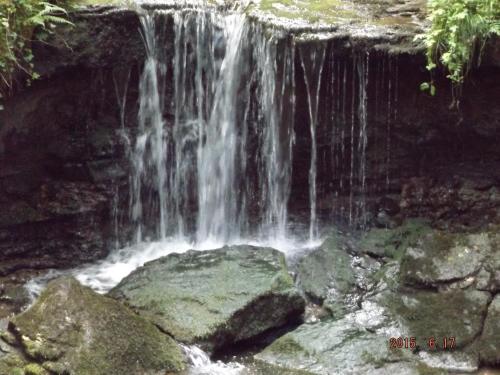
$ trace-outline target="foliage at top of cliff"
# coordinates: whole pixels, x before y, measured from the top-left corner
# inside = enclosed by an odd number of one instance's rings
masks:
[[[448,72],[447,77],[459,88],[470,69],[480,64],[482,52],[488,39],[494,36],[500,36],[500,0],[428,0],[429,18],[431,25],[427,32],[421,36],[427,49],[427,69],[432,72],[441,64]],[[429,89],[433,95],[435,88],[432,81],[422,85],[422,89]]]
[[[37,0],[0,0],[0,95],[5,96],[11,92],[17,75],[21,76],[29,82],[33,78],[37,78],[36,74],[33,70],[33,55],[31,49],[33,31],[37,28],[45,32],[51,32],[56,24],[72,24],[67,19],[67,7],[70,5],[68,0],[51,1]]]

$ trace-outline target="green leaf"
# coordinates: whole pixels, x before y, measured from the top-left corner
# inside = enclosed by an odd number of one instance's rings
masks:
[[[421,91],[425,91],[429,90],[430,86],[431,85],[427,82],[424,82],[420,84],[420,89]]]
[[[436,92],[436,88],[434,84],[431,84],[430,87],[430,94],[431,96],[435,96]]]

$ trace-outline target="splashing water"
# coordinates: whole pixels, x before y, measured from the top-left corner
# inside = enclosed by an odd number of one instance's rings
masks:
[[[211,361],[209,355],[196,346],[181,345],[182,348],[192,366],[188,370],[188,375],[239,375],[244,373],[245,367],[237,362],[224,363],[220,361],[215,362]]]

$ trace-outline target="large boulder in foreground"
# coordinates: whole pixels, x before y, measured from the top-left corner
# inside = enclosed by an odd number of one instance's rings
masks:
[[[11,319],[9,323],[9,333],[3,335],[3,339],[25,354],[25,358],[18,357],[17,362],[12,355],[6,359],[7,363],[0,363],[0,368],[5,367],[10,368],[10,373],[24,373],[17,367],[22,365],[25,373],[32,373],[35,368],[39,373],[109,375],[134,374],[152,374],[181,371],[184,367],[184,359],[181,349],[169,336],[162,333],[152,324],[115,300],[100,295],[81,285],[73,278],[65,277],[50,282],[35,304],[25,312]]]
[[[155,322],[160,328],[182,342],[189,343],[196,343],[208,351],[212,351],[231,343],[248,339],[274,327],[281,326],[301,315],[304,310],[304,301],[295,288],[293,281],[288,272],[283,254],[273,249],[248,246],[236,246],[208,251],[189,251],[183,254],[172,254],[146,264],[132,273],[109,293],[113,297],[125,301],[139,313]]]

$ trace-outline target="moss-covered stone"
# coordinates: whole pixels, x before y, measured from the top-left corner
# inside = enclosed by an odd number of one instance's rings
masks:
[[[90,289],[82,286],[74,278],[60,278],[50,283],[33,306],[25,312],[11,319],[9,329],[14,333],[30,362],[24,368],[24,373],[35,375],[54,373],[83,374],[150,374],[162,371],[178,372],[184,368],[184,360],[181,350],[170,337],[162,333],[153,325],[112,299],[97,294]]]
[[[416,337],[417,346],[424,350],[430,350],[427,339],[435,337],[435,350],[443,350],[442,340],[446,337],[454,337],[456,348],[462,348],[473,341],[481,331],[483,320],[490,297],[489,293],[473,290],[451,290],[447,292],[420,291],[416,290],[408,293],[389,293],[381,296],[379,300],[404,326],[408,336]]]
[[[319,248],[304,256],[297,265],[297,275],[301,289],[311,298],[323,303],[323,306],[330,310],[336,318],[343,315],[356,304],[359,294],[356,288],[356,275],[352,265],[352,258],[341,245],[338,239],[334,236],[330,236]]]
[[[393,229],[373,228],[364,234],[359,243],[359,246],[362,251],[376,256],[399,259],[403,256],[404,252],[409,246],[413,246],[417,244],[419,240],[432,231],[428,221],[421,219],[409,219],[402,225]]]
[[[264,0],[248,5],[247,12],[252,16],[270,22],[291,27],[314,28],[322,29],[327,28],[331,29],[349,24],[352,28],[359,28],[362,24],[372,29],[378,26],[384,26],[392,29],[403,28],[408,31],[416,28],[415,18],[407,17],[408,10],[402,12],[407,16],[398,16],[398,9],[390,6],[394,3],[385,1],[375,0],[366,1],[328,0]],[[419,6],[408,8],[417,16],[424,4],[421,0],[416,0]]]
[[[35,363],[30,363],[24,367],[24,371],[25,375],[50,375],[50,373],[45,369],[41,366]]]
[[[110,292],[110,296],[125,301],[142,315],[149,318],[163,330],[171,334],[177,339],[187,343],[199,343],[205,350],[210,351],[233,342],[247,339],[259,334],[270,328],[285,324],[289,319],[298,317],[304,310],[305,303],[294,286],[293,281],[287,270],[283,254],[273,249],[248,246],[234,246],[217,250],[203,251],[192,251],[182,254],[172,254],[149,263],[132,273]]]
[[[314,324],[305,324],[278,339],[260,353],[255,356],[256,360],[281,368],[289,368],[313,374],[358,374],[365,373],[386,374],[392,372],[411,374],[418,374],[412,362],[415,356],[408,350],[390,349],[388,343],[388,338],[383,335],[368,331],[354,323],[355,314],[336,321],[325,321]]]
[[[0,356],[0,375],[25,375],[24,368],[27,363],[21,356],[15,353],[11,353],[4,356]]]
[[[477,288],[483,290],[487,290],[492,292],[496,292],[500,291],[500,227],[496,226],[489,234],[489,237],[491,245],[491,252],[486,253],[482,268],[478,275]]]
[[[487,233],[475,234],[454,234],[435,231],[425,236],[417,246],[408,248],[401,262],[401,281],[406,284],[411,285],[418,284],[429,285],[463,279],[477,272],[481,267],[485,254],[491,253],[491,245],[489,237]]]
[[[500,295],[497,295],[490,304],[482,333],[479,342],[479,348],[480,358],[482,362],[492,365],[496,365],[500,364]]]

